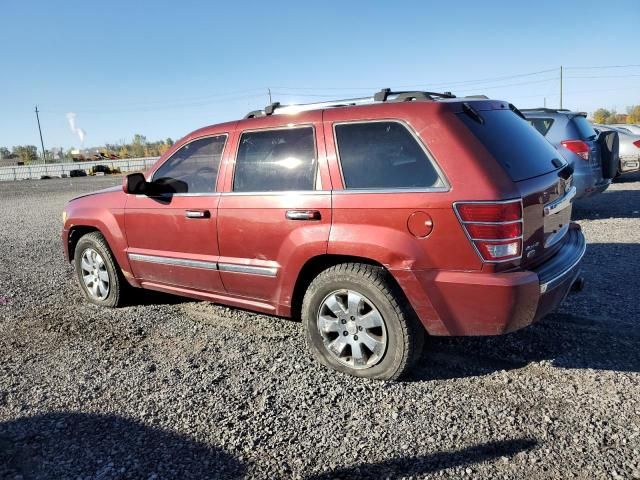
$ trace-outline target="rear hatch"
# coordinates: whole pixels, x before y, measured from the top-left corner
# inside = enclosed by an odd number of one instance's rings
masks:
[[[477,108],[470,101],[467,105],[476,113],[465,108],[463,113],[458,114],[461,120],[485,147],[516,185],[523,202],[523,238],[521,267],[534,267],[555,253],[560,247],[569,227],[572,207],[571,203],[575,190],[571,185],[571,168],[560,154],[539,132],[513,110],[507,109],[488,109],[486,103],[480,104]]]
[[[600,145],[597,140],[598,134],[584,115],[578,114],[573,117],[571,121],[576,131],[577,138],[585,142],[589,147],[588,163],[595,170],[601,170]],[[600,173],[600,179],[602,178]]]

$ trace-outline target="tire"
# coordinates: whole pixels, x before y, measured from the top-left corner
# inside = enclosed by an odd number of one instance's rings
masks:
[[[619,171],[620,164],[619,155],[619,136],[617,132],[613,131],[602,131],[598,140],[600,145],[602,168],[602,178],[609,179],[615,178]]]
[[[305,294],[301,311],[307,344],[314,357],[322,364],[338,371],[359,377],[386,380],[396,380],[407,374],[420,356],[424,343],[425,331],[400,290],[383,268],[364,264],[346,263],[333,266],[320,273],[310,284]],[[372,326],[378,324],[376,313],[382,318],[382,326]],[[351,300],[358,308],[349,309],[348,304]]]
[[[75,271],[81,288],[87,300],[96,305],[112,308],[120,306],[124,303],[125,292],[127,284],[114,258],[106,241],[100,232],[91,232],[81,237],[76,245],[74,257]],[[85,275],[91,277],[91,281],[85,281]],[[105,282],[108,278],[107,285],[105,289]]]

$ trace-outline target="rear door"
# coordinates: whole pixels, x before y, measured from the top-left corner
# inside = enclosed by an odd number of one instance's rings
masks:
[[[125,211],[125,225],[128,247],[127,252],[134,275],[144,283],[168,285],[210,292],[223,292],[223,288],[217,266],[218,253],[217,230],[217,209],[220,195],[215,191],[221,157],[227,141],[228,134],[219,134],[189,141],[173,153],[152,175],[150,179],[154,193],[147,195],[128,195]]]
[[[260,117],[243,122],[234,136],[235,162],[229,162],[224,191],[221,197],[218,222],[220,252],[219,265],[220,274],[228,293],[232,295],[288,305],[292,288],[299,270],[308,259],[326,253],[331,223],[331,191],[326,166],[321,112],[309,112],[296,115],[289,124],[279,115]]]

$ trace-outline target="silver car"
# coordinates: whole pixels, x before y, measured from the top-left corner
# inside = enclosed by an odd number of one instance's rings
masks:
[[[619,150],[620,162],[618,170],[618,175],[640,171],[640,135],[630,134],[627,128],[631,125],[624,125],[625,128],[614,125],[608,125],[594,124],[595,131],[614,131],[618,132],[619,138]]]
[[[625,132],[634,135],[640,135],[640,125],[632,124],[610,124],[609,127],[614,127]]]

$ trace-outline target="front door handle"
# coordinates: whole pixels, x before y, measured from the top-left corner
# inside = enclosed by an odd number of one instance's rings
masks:
[[[209,218],[210,214],[209,210],[186,210],[185,213],[185,217],[190,218],[196,219],[201,218]]]
[[[320,211],[316,210],[288,210],[285,215],[287,219],[292,220],[321,220],[321,215]]]

